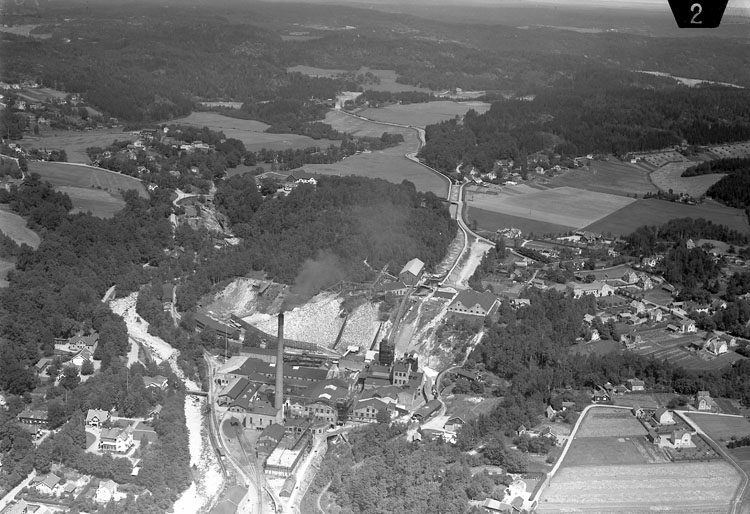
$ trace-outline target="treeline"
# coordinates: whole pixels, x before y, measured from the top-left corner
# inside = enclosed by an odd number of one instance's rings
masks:
[[[681,177],[690,177],[708,174],[723,173],[727,173],[731,174],[740,171],[750,169],[750,158],[722,158],[717,160],[709,160],[688,168],[682,173]]]
[[[220,183],[217,188],[218,208],[231,220],[235,220],[231,230],[246,240],[240,245],[217,253],[211,245],[202,245],[194,233],[186,230],[176,234],[177,244],[184,239],[188,249],[196,248],[198,257],[203,264],[194,274],[188,274],[178,293],[179,310],[190,310],[199,297],[220,281],[245,274],[252,270],[263,270],[276,280],[290,284],[307,269],[313,283],[331,285],[338,280],[365,280],[370,273],[363,263],[365,258],[376,270],[387,263],[398,269],[411,258],[419,257],[429,268],[440,262],[456,233],[456,226],[442,201],[433,194],[417,192],[413,184],[406,181],[398,185],[383,180],[358,177],[321,176],[316,187],[303,184],[285,197],[269,198],[259,203],[252,176],[245,175]],[[248,201],[242,201],[243,194],[247,195]]]
[[[153,192],[150,200],[141,199],[134,191],[124,193],[125,207],[111,219],[104,220],[85,214],[69,215],[70,199],[65,195],[55,192],[48,183],[42,183],[37,175],[31,175],[20,187],[0,192],[0,202],[8,203],[13,210],[29,218],[29,225],[41,230],[42,242],[35,251],[22,248],[16,256],[16,269],[8,274],[9,287],[0,291],[0,339],[13,342],[3,345],[5,357],[0,365],[3,379],[0,384],[5,391],[21,395],[35,386],[35,378],[31,367],[42,354],[51,355],[56,337],[68,338],[90,328],[99,333],[99,342],[94,357],[102,360],[102,368],[106,369],[113,360],[125,354],[129,346],[125,323],[100,301],[104,293],[113,284],[122,295],[135,290],[147,279],[145,264],[157,262],[164,258],[164,249],[171,247],[171,227],[168,220],[171,204],[169,196]]]
[[[632,77],[588,67],[571,72],[572,79],[560,79],[550,88],[538,91],[533,100],[500,99],[494,102],[490,110],[480,116],[471,110],[461,124],[451,119],[426,128],[427,143],[419,154],[427,163],[443,171],[452,171],[461,162],[486,172],[492,169],[496,160],[507,158],[518,159],[522,151],[535,152],[542,150],[576,156],[592,153],[611,153],[623,155],[629,152],[658,149],[679,144],[684,138],[691,144],[710,144],[750,139],[749,104],[750,92],[718,87],[687,88],[672,86],[653,88],[629,85]],[[553,144],[552,133],[565,141]],[[720,105],[718,113],[709,106]]]
[[[707,190],[706,194],[711,197],[731,207],[746,209],[750,218],[750,211],[747,210],[750,208],[750,168],[736,171],[724,177],[714,184]]]
[[[668,245],[664,242],[675,243],[689,239],[712,239],[735,245],[743,245],[748,244],[749,240],[747,235],[723,225],[713,223],[712,221],[701,218],[675,218],[659,226],[641,226],[625,238],[627,251],[631,254],[637,256],[649,256],[655,253],[666,251]]]

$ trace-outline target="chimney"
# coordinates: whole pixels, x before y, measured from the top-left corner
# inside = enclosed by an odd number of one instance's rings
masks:
[[[284,315],[283,312],[278,315],[278,336],[277,349],[276,372],[275,401],[274,407],[279,411],[283,411],[283,365],[284,343],[284,337],[283,333],[284,327]]]

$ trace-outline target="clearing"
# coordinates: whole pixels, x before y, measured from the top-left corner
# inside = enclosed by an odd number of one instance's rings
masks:
[[[746,234],[750,232],[750,227],[744,212],[740,209],[731,208],[709,199],[698,205],[692,205],[655,199],[644,199],[635,201],[615,212],[585,227],[586,230],[600,233],[626,236],[641,226],[659,224],[671,219],[689,217],[706,219],[718,224],[722,224]]]
[[[172,123],[197,127],[201,128],[206,127],[212,130],[223,132],[226,137],[241,140],[248,151],[258,151],[264,148],[272,150],[293,150],[314,147],[326,148],[332,144],[338,146],[341,142],[324,139],[317,140],[306,136],[286,133],[279,134],[264,132],[270,126],[257,120],[248,120],[230,117],[213,112],[193,112],[190,116],[173,120]]]
[[[696,199],[704,195],[711,186],[722,178],[725,174],[715,174],[701,175],[693,177],[681,177],[682,173],[688,168],[699,163],[694,162],[673,162],[665,165],[652,172],[650,176],[654,184],[661,190],[666,192],[671,191],[678,194],[685,193]]]
[[[407,104],[395,104],[377,108],[368,108],[356,113],[360,115],[374,120],[411,126],[425,127],[431,124],[436,124],[443,121],[455,118],[457,116],[463,117],[468,111],[474,109],[479,115],[489,110],[491,104],[475,101],[460,102],[446,101],[436,101],[432,102]]]
[[[611,194],[585,190],[566,186],[545,190],[532,189],[526,186],[505,186],[488,188],[471,188],[467,191],[466,200],[470,207],[533,220],[580,229],[608,216],[634,202],[634,199]]]
[[[35,249],[39,246],[41,240],[39,235],[27,227],[26,220],[17,214],[9,211],[6,205],[0,205],[0,230],[20,245],[25,243]]]
[[[122,190],[135,189],[144,199],[149,197],[141,181],[136,178],[99,168],[66,163],[31,161],[29,165],[29,172],[36,173],[56,187],[66,186],[80,188],[91,188],[105,190],[111,193],[118,193]]]
[[[111,218],[117,212],[123,208],[125,204],[124,200],[118,195],[115,195],[103,190],[82,188],[69,186],[61,186],[56,188],[59,191],[65,193],[71,198],[74,208],[71,212],[73,214],[80,212],[89,212],[93,215],[102,218]]]
[[[726,513],[740,480],[735,468],[723,461],[625,465],[564,466],[542,493],[537,511],[541,513],[578,511],[635,513],[665,510],[677,512]],[[599,458],[608,460],[610,456],[603,453]]]
[[[615,409],[596,408],[590,409],[576,434],[576,439],[592,437],[597,438],[608,437],[645,436],[647,432],[643,426],[629,410],[621,409]]]
[[[432,92],[430,89],[406,84],[397,83],[397,73],[393,70],[372,69],[365,67],[361,67],[353,73],[362,74],[369,72],[379,78],[379,84],[369,84],[363,85],[364,89],[376,91],[403,92],[409,91]],[[297,72],[314,77],[331,78],[346,73],[346,70],[338,69],[327,69],[301,65],[286,68],[288,72]]]
[[[86,152],[87,147],[106,147],[112,144],[115,140],[122,141],[133,141],[137,138],[128,132],[124,132],[120,129],[99,129],[88,131],[63,130],[41,127],[41,135],[24,134],[24,138],[18,143],[25,149],[42,147],[52,149],[62,149],[66,151],[68,162],[89,164],[91,162]]]
[[[397,183],[407,180],[415,184],[417,190],[425,192],[429,191],[442,198],[447,197],[448,179],[405,157],[406,153],[416,151],[419,146],[418,136],[415,130],[389,126],[356,118],[337,111],[330,111],[324,121],[338,130],[345,131],[357,136],[380,136],[385,132],[404,134],[405,143],[384,150],[357,154],[336,163],[328,164],[309,164],[304,166],[305,171],[319,174],[345,176],[352,175],[379,178]]]
[[[613,157],[608,161],[591,161],[588,168],[580,168],[574,169],[549,179],[549,185],[557,187],[562,186],[567,186],[605,193],[628,196],[635,193],[641,196],[648,192],[655,192],[657,188],[650,182],[648,173],[642,168],[632,164],[619,161]]]

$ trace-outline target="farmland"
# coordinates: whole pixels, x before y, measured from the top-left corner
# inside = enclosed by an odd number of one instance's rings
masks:
[[[597,438],[605,437],[645,436],[646,432],[643,426],[632,414],[629,410],[621,409],[594,408],[589,411],[576,434],[576,438],[598,437]]]
[[[500,189],[468,190],[466,200],[471,208],[478,208],[503,214],[577,229],[591,224],[632,203],[633,199],[622,196],[585,190],[571,187],[561,187],[545,190],[538,190],[525,186],[506,186]]]
[[[135,137],[128,132],[124,132],[120,129],[100,129],[89,131],[79,131],[42,128],[40,136],[30,135],[24,135],[24,139],[18,142],[26,149],[33,147],[42,147],[50,149],[65,149],[69,162],[83,163],[87,164],[91,161],[86,153],[86,148],[95,146],[104,147],[111,145],[115,140],[122,141],[134,141]]]
[[[568,512],[573,507],[577,511],[637,513],[658,510],[668,510],[678,512],[725,513],[739,483],[739,477],[733,467],[723,461],[698,462],[628,465],[593,465],[563,467],[542,494],[538,509],[539,513]],[[609,455],[601,455],[602,460],[608,460]]]
[[[704,218],[718,224],[726,225],[730,228],[745,233],[750,233],[750,228],[743,210],[730,208],[710,200],[698,205],[692,205],[655,199],[638,200],[607,216],[585,227],[586,230],[602,233],[611,233],[615,235],[628,235],[640,226],[658,224],[670,219],[687,217],[698,218]]]
[[[692,412],[686,415],[693,421],[713,439],[718,442],[728,441],[733,435],[738,438],[750,436],[750,423],[747,418],[743,417],[719,416],[711,414]]]
[[[482,102],[468,102],[436,101],[434,102],[406,104],[396,104],[378,108],[368,108],[356,113],[374,120],[405,125],[416,126],[424,128],[428,125],[451,119],[457,116],[463,117],[468,111],[472,109],[481,114],[489,110],[490,104]]]
[[[638,354],[661,360],[667,359],[670,363],[687,369],[702,370],[717,370],[729,365],[743,358],[735,352],[731,352],[715,357],[703,351],[690,351],[684,348],[694,342],[703,343],[702,338],[696,334],[688,334],[680,335],[667,333],[664,327],[638,332],[645,342],[634,350]]]
[[[332,175],[353,175],[384,179],[397,183],[407,180],[413,182],[419,191],[430,191],[443,198],[447,195],[448,180],[405,157],[406,153],[416,151],[419,142],[415,130],[405,128],[391,127],[353,117],[337,111],[330,111],[324,122],[331,124],[335,129],[359,136],[380,136],[383,132],[402,133],[406,141],[400,145],[380,151],[353,155],[340,162],[329,164],[305,165],[305,170],[312,173]]]
[[[480,230],[493,233],[499,229],[506,228],[518,228],[525,234],[535,233],[536,234],[563,234],[575,229],[575,227],[540,221],[518,216],[513,216],[488,210],[477,208],[469,204],[464,204],[466,208],[464,215],[464,219],[469,223],[475,220]]]
[[[431,90],[426,88],[405,84],[401,84],[396,81],[397,75],[394,70],[384,70],[370,69],[366,67],[362,67],[354,72],[358,74],[363,74],[369,72],[380,79],[380,84],[368,84],[363,88],[375,91],[403,92],[408,91],[430,92]],[[286,68],[288,72],[298,72],[309,76],[331,78],[346,72],[346,70],[336,69],[325,69],[301,65]]]
[[[33,161],[29,163],[29,172],[37,173],[45,180],[57,187],[63,186],[100,189],[115,193],[124,190],[134,189],[144,198],[149,197],[141,181],[133,177],[95,167],[61,163]]]
[[[668,463],[669,459],[665,452],[648,442],[645,437],[645,430],[642,430],[642,434],[637,436],[621,437],[599,437],[577,438],[573,441],[569,450],[565,457],[564,465],[568,467],[587,466],[594,466],[602,464],[600,455],[607,455],[607,464],[614,465],[634,465],[654,463]]]
[[[725,174],[715,174],[701,175],[693,177],[681,177],[682,173],[689,167],[696,165],[696,162],[677,162],[673,163],[669,163],[653,171],[650,176],[654,184],[663,191],[667,192],[671,190],[675,193],[685,193],[695,198],[699,198],[705,194],[709,187],[720,180]]]
[[[40,236],[26,226],[26,220],[20,216],[5,209],[5,206],[0,206],[0,228],[4,234],[8,236],[19,244],[26,244],[35,249],[39,246],[40,240]]]
[[[550,179],[549,183],[553,186],[566,186],[584,189],[592,191],[626,196],[635,193],[641,196],[648,192],[655,192],[656,188],[649,179],[648,173],[643,168],[611,158],[609,161],[592,161],[587,168],[574,169]]]
[[[245,120],[226,116],[212,112],[193,112],[190,116],[174,120],[172,123],[198,127],[198,128],[207,127],[212,130],[223,132],[226,137],[237,139],[243,142],[247,150],[258,151],[264,148],[275,150],[300,149],[312,147],[327,147],[331,144],[339,145],[339,142],[325,139],[316,140],[306,136],[291,134],[276,134],[264,132],[269,126],[264,123],[254,120]]]
[[[66,186],[58,186],[57,190],[66,194],[70,197],[74,207],[72,214],[80,212],[89,212],[93,215],[102,218],[110,218],[124,206],[125,202],[119,195],[110,193],[104,190]]]

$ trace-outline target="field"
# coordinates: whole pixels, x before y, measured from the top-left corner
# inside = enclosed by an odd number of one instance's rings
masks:
[[[4,205],[0,209],[0,229],[4,234],[8,236],[19,244],[25,243],[35,249],[39,246],[40,240],[40,236],[26,226],[26,220],[20,216],[7,210]]]
[[[542,493],[537,511],[541,513],[560,512],[612,512],[633,513],[666,510],[673,512],[725,513],[739,483],[739,476],[732,466],[723,461],[625,465],[564,466]],[[600,457],[608,460],[609,454]]]
[[[608,465],[637,465],[653,463],[668,463],[669,459],[665,452],[648,442],[645,437],[645,429],[640,436],[619,437],[601,437],[575,438],[563,462],[565,467]],[[606,463],[602,462],[601,455],[607,455]]]
[[[721,369],[743,358],[735,352],[729,352],[716,357],[710,355],[705,352],[691,352],[684,348],[694,342],[701,342],[702,338],[695,334],[678,335],[669,334],[663,327],[639,332],[643,339],[644,343],[633,351],[639,354],[652,357],[658,360],[667,360],[671,363],[686,369],[703,370],[716,370]]]
[[[396,82],[397,75],[394,70],[384,70],[370,69],[366,67],[362,67],[356,71],[357,74],[369,72],[381,79],[379,84],[366,84],[365,89],[376,91],[402,92],[409,91],[413,91],[430,92],[430,89],[400,83]],[[297,72],[312,76],[330,78],[345,72],[347,70],[335,69],[326,69],[300,65],[298,65],[293,67],[287,68],[287,72]]]
[[[750,423],[747,418],[741,417],[721,416],[712,414],[698,413],[691,413],[687,416],[693,421],[713,439],[718,442],[730,440],[731,436],[741,437],[750,436]]]
[[[632,414],[629,410],[619,409],[593,408],[586,414],[586,418],[581,424],[576,434],[576,438],[600,437],[609,437],[646,436],[646,431],[643,426]]]
[[[484,190],[470,190],[466,196],[467,203],[472,207],[503,214],[578,229],[591,224],[630,204],[636,200],[622,196],[585,190],[571,187],[561,187],[545,190],[537,190],[524,186],[505,186],[500,189]]]
[[[611,233],[615,235],[628,235],[641,225],[652,225],[662,223],[670,219],[687,217],[708,219],[717,224],[722,224],[744,233],[750,233],[750,228],[743,210],[730,208],[708,199],[702,204],[692,206],[686,204],[654,199],[638,200],[611,214],[585,227],[586,230],[602,233]]]
[[[416,150],[418,146],[418,138],[415,130],[403,128],[391,127],[355,118],[337,111],[330,111],[324,122],[331,124],[335,129],[359,136],[380,136],[385,131],[404,134],[405,143],[385,150],[354,155],[340,162],[329,164],[305,165],[304,170],[313,173],[347,176],[352,175],[383,179],[397,183],[407,180],[413,182],[419,191],[430,191],[443,198],[447,195],[448,182],[445,178],[406,158],[405,154]]]
[[[112,194],[104,190],[84,188],[68,186],[59,186],[56,189],[67,194],[71,199],[74,206],[72,213],[84,212],[89,212],[93,215],[102,218],[109,218],[124,207],[125,203],[123,199],[117,194]]]
[[[647,173],[643,168],[611,158],[610,161],[591,161],[588,169],[581,168],[572,170],[550,179],[550,185],[557,186],[569,186],[599,192],[626,196],[635,193],[641,196],[647,192],[655,192],[656,188],[651,182]]]
[[[65,186],[81,188],[92,188],[105,190],[116,194],[121,190],[135,189],[143,198],[149,197],[141,181],[136,178],[102,169],[86,166],[81,166],[72,164],[32,161],[29,164],[29,172],[38,173],[45,180],[57,187]]]
[[[25,134],[23,139],[19,142],[23,148],[40,147],[52,149],[65,149],[69,162],[83,163],[88,164],[90,160],[85,150],[91,146],[105,147],[111,145],[115,140],[124,141],[133,141],[137,138],[128,132],[123,132],[119,129],[100,129],[89,131],[73,131],[53,129],[42,127],[41,136],[37,136],[30,134]]]
[[[291,134],[275,134],[264,132],[270,126],[257,120],[245,120],[226,116],[212,112],[193,112],[187,117],[174,120],[172,123],[198,127],[207,127],[212,130],[223,132],[226,137],[237,139],[243,142],[247,150],[257,151],[263,148],[276,150],[297,149],[302,149],[310,147],[327,147],[331,144],[339,144],[339,142],[325,139],[316,140],[306,136]]]
[[[436,102],[390,105],[379,108],[369,108],[357,113],[361,115],[374,120],[405,125],[423,127],[460,116],[463,117],[471,108],[481,114],[489,110],[490,104],[482,102],[468,102],[434,101]]]
[[[695,198],[699,198],[705,194],[709,187],[720,180],[725,174],[713,174],[682,178],[681,175],[686,169],[697,164],[694,162],[677,162],[667,164],[653,171],[650,176],[653,183],[660,189],[667,192],[671,189],[675,193],[685,193]]]

